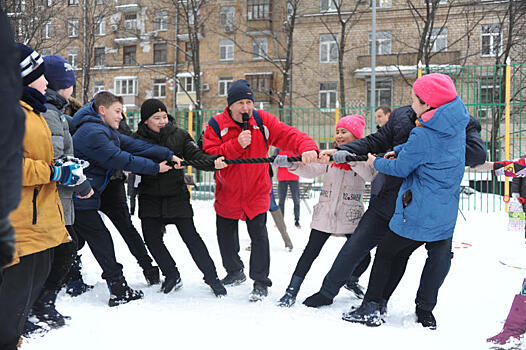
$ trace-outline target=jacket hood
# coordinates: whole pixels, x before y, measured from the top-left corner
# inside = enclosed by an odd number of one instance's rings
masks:
[[[460,98],[456,97],[453,101],[443,105],[436,109],[430,111],[423,114],[419,120],[423,126],[448,135],[453,135],[461,132],[465,132],[465,128],[469,121],[469,114],[465,106]]]
[[[46,97],[46,103],[48,103],[56,107],[57,109],[62,110],[68,103],[68,101],[62,96],[59,93],[52,89],[48,88],[45,95]]]
[[[97,123],[104,124],[102,120],[95,111],[93,107],[93,102],[90,102],[79,109],[75,114],[73,118],[73,126],[77,129],[84,123],[89,122],[93,122]]]

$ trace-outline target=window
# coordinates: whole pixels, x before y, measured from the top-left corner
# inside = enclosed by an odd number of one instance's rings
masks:
[[[94,25],[95,27],[94,34],[97,35],[105,35],[106,33],[106,23],[105,18],[101,17],[97,17],[96,16]]]
[[[105,65],[105,48],[103,47],[96,47],[95,50],[95,66],[101,67]]]
[[[51,21],[49,21],[44,23],[42,28],[41,37],[43,39],[50,39],[51,37],[51,27],[52,29]]]
[[[178,93],[185,93],[185,91],[188,93],[195,93],[194,83],[193,78],[192,76],[183,76],[179,77],[180,86],[178,86]]]
[[[42,57],[44,57],[50,55],[51,55],[51,50],[49,49],[43,49],[39,51],[41,52],[40,53]]]
[[[136,77],[124,77],[120,78],[115,78],[114,83],[115,91],[116,95],[121,95],[119,96],[128,95],[137,95],[138,87],[138,82]]]
[[[267,42],[267,38],[255,38],[253,39],[252,52],[252,58],[256,59],[266,57],[267,55],[268,46]]]
[[[247,0],[248,14],[248,20],[255,20],[270,19],[270,0]]]
[[[320,59],[320,63],[327,63],[336,62],[338,58],[338,50],[336,38],[331,34],[321,34],[320,37],[320,53],[319,51]]]
[[[125,29],[130,30],[135,30],[137,27],[137,15],[136,13],[132,13],[130,14],[126,14],[124,18],[124,25]]]
[[[105,90],[104,81],[94,81],[93,95],[94,94],[98,93],[97,92]]]
[[[68,0],[68,6],[78,6],[79,2],[78,0]]]
[[[194,10],[190,9],[188,9],[188,23],[192,25],[193,25],[196,17],[198,22],[200,18],[200,12],[198,8],[197,11],[197,16],[195,16]]]
[[[105,3],[105,1],[103,0],[96,0],[96,4],[99,5],[101,5]]]
[[[184,47],[185,45],[185,53],[184,60],[189,61],[192,59],[192,50],[191,43],[189,42],[185,42]]]
[[[321,0],[320,7],[321,12],[335,11],[337,10],[335,1],[333,0]]]
[[[390,8],[392,5],[392,0],[376,0],[376,8]],[[372,1],[370,0],[369,2],[369,6],[372,7]]]
[[[431,48],[431,52],[437,52],[446,51],[447,49],[447,38],[448,32],[447,28],[436,28],[432,30],[432,31],[430,39],[430,42],[432,46]]]
[[[501,24],[495,24],[491,25],[482,25],[481,36],[481,56],[495,56],[502,53],[502,45]]]
[[[52,5],[52,0],[41,0],[42,6],[49,7],[53,6]]]
[[[135,65],[136,63],[136,46],[124,46],[123,49],[123,64],[126,65]]]
[[[67,52],[67,60],[71,65],[73,68],[77,67],[78,63],[78,49],[69,49]]]
[[[220,8],[220,25],[222,26],[226,26],[230,25],[231,27],[234,23],[235,9],[235,7],[231,6],[225,6]]]
[[[319,104],[320,108],[336,108],[337,90],[337,82],[325,82],[320,84],[319,97]]]
[[[154,79],[153,82],[153,97],[156,98],[165,98],[166,96],[166,80],[164,79]]]
[[[252,73],[250,74],[245,74],[246,78],[254,92],[254,96],[255,102],[265,102],[269,103],[272,101],[271,98],[272,93],[271,89],[272,85],[272,74],[262,73]]]
[[[161,12],[156,12],[154,16],[154,29],[158,31],[164,31],[168,29],[168,16],[167,11],[159,11]]]
[[[159,44],[154,44],[154,63],[157,64],[162,63],[166,63],[167,61],[167,44],[165,43],[161,43]]]
[[[479,105],[478,116],[481,120],[485,120],[493,118],[493,114],[496,110],[499,103],[499,97],[500,87],[499,82],[494,80],[492,76],[485,76],[480,78]]]
[[[390,106],[392,105],[392,80],[377,80],[375,83],[375,99],[376,101],[375,106],[385,105]],[[367,83],[367,97],[366,106],[370,106],[371,89],[371,85],[369,80]]]
[[[224,40],[220,40],[219,47],[219,60],[226,61],[233,60],[234,56],[234,42],[231,40],[226,39]]]
[[[227,92],[233,81],[233,77],[229,76],[231,77],[219,77],[218,84],[218,96],[227,96]]]
[[[376,33],[376,54],[378,55],[391,54],[391,32],[389,31],[381,31]],[[369,53],[370,55],[371,43],[371,33],[369,33]]]
[[[76,37],[78,36],[79,20],[77,19],[68,19],[68,36],[71,37]]]

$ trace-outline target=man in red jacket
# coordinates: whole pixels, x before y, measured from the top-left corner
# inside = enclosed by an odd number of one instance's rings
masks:
[[[268,234],[266,227],[266,214],[269,209],[271,184],[269,178],[269,163],[232,165],[216,173],[216,186],[215,201],[217,236],[223,264],[228,274],[222,281],[225,286],[239,284],[247,280],[243,270],[244,266],[239,256],[238,220],[245,220],[251,241],[250,277],[254,282],[254,287],[250,297],[250,301],[259,301],[268,295],[267,289],[272,283],[268,277],[270,261]],[[223,112],[215,116],[204,132],[203,139],[203,147],[206,153],[224,155],[227,159],[267,157],[270,145],[302,155],[302,162],[306,163],[316,161],[318,149],[314,141],[306,134],[281,122],[274,116],[262,110],[256,111],[254,107],[254,93],[246,80],[237,80],[228,90],[228,105]],[[247,114],[250,118],[244,123],[243,114]]]

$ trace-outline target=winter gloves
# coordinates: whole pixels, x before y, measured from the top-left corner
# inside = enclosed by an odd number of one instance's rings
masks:
[[[69,186],[74,186],[78,185],[82,183],[86,180],[86,176],[83,173],[83,169],[89,167],[89,162],[72,157],[68,156],[64,156],[56,160],[54,166],[50,166],[51,170],[51,175],[50,180],[55,181],[62,185]]]
[[[347,151],[343,150],[337,150],[332,157],[335,163],[339,164],[348,163],[347,156],[353,157],[357,156],[356,155]]]
[[[15,232],[12,226],[8,217],[0,219],[0,270],[7,265],[10,264],[13,258],[15,250]]]
[[[288,168],[292,166],[293,164],[292,162],[288,161],[288,156],[286,155],[277,155],[274,160],[273,162],[273,166],[280,167],[286,167]]]

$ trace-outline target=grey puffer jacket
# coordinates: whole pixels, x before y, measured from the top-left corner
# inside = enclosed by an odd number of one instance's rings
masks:
[[[47,111],[42,114],[46,121],[51,132],[55,160],[63,156],[74,156],[72,138],[69,132],[69,126],[67,120],[61,111],[68,102],[54,90],[48,88],[46,92],[46,103]],[[72,225],[74,221],[74,210],[72,197],[74,192],[80,192],[84,194],[89,191],[89,187],[88,180],[84,183],[74,187],[64,186],[57,184],[57,187],[64,212],[64,217],[66,225]]]
[[[353,233],[364,212],[363,198],[365,191],[365,182],[373,180],[377,172],[371,167],[364,162],[357,162],[349,163],[351,170],[345,170],[340,167],[315,163],[311,163],[304,165],[296,161],[288,170],[297,175],[308,178],[314,178],[323,175],[323,186],[320,195],[319,202],[315,205],[311,224],[311,228],[324,232],[334,234],[349,234]]]

